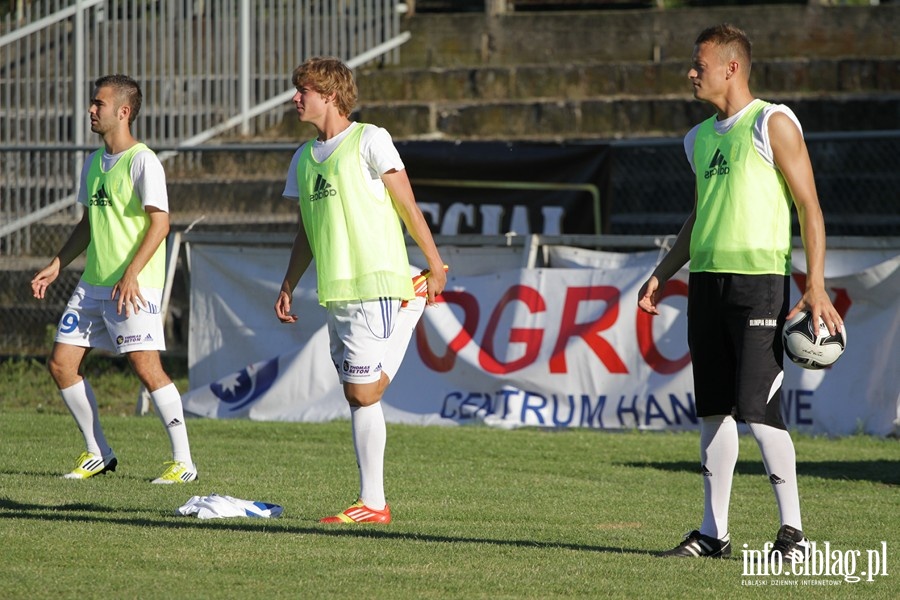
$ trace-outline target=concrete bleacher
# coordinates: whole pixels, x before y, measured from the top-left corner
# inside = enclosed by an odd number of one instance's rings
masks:
[[[357,72],[361,98],[355,118],[385,126],[397,140],[484,140],[565,142],[590,140],[631,141],[669,139],[675,143],[646,150],[633,146],[619,150],[622,165],[646,160],[673,165],[670,170],[658,169],[652,178],[635,178],[626,170],[613,171],[607,193],[614,233],[674,233],[690,206],[690,181],[677,140],[692,126],[710,114],[709,106],[693,99],[687,76],[694,37],[705,26],[728,20],[745,29],[755,44],[751,87],[762,99],[789,104],[799,117],[808,136],[900,129],[900,5],[865,7],[834,7],[799,5],[539,12],[488,15],[483,3],[456,3],[457,13],[428,2],[434,12],[418,12],[404,22],[413,37],[401,49],[399,66],[368,65]],[[843,235],[896,235],[900,224],[891,212],[891,199],[878,191],[900,188],[896,170],[883,163],[882,156],[894,156],[900,147],[877,147],[879,140],[855,144],[817,143],[810,147],[816,161],[820,152],[831,170],[818,171],[823,202],[839,216],[831,220],[831,232]],[[283,124],[270,132],[273,139],[305,139],[293,110],[286,110]],[[862,200],[848,193],[866,185]]]
[[[382,124],[398,136],[437,139],[607,138],[679,135],[708,110],[692,100],[687,76],[694,37],[705,26],[728,20],[745,29],[754,41],[753,89],[761,96],[794,104],[808,131],[863,130],[885,127],[870,117],[881,113],[896,122],[900,85],[900,5],[868,7],[830,7],[799,5],[765,5],[761,6],[522,13],[495,16],[472,12],[418,14],[407,21],[412,38],[401,50],[401,65],[388,69],[368,68],[360,71],[360,118]],[[835,121],[832,109],[840,110],[842,119]]]

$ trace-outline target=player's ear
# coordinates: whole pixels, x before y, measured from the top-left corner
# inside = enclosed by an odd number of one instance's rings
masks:
[[[740,72],[740,63],[735,60],[729,60],[726,66],[726,78],[730,78],[734,76]]]

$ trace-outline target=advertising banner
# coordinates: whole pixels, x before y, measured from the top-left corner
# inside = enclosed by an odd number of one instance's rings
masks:
[[[687,270],[669,281],[659,317],[647,316],[636,307],[637,292],[659,259],[658,252],[612,253],[551,246],[548,268],[522,269],[503,267],[492,273],[482,261],[470,276],[464,265],[451,266],[448,285],[437,306],[427,308],[400,369],[382,401],[389,422],[456,424],[479,423],[502,427],[534,426],[609,429],[689,429],[697,425],[686,331]],[[320,421],[349,416],[335,368],[330,361],[323,309],[315,300],[313,267],[303,276],[293,299],[299,324],[281,325],[272,312],[287,256],[284,249],[192,245],[190,367],[192,391],[184,395],[185,409],[194,414],[219,418],[239,417],[263,420]],[[885,252],[831,250],[826,284],[848,327],[848,350],[834,367],[818,371],[803,370],[786,360],[782,403],[786,423],[793,430],[839,435],[861,432],[884,436],[895,430],[900,402],[900,376],[896,367],[900,321],[900,256]],[[792,300],[799,298],[805,264],[802,251],[795,251]]]
[[[590,142],[577,143],[474,141],[462,144],[444,141],[404,141],[396,144],[416,191],[417,202],[434,232],[443,235],[471,234],[492,235],[519,234],[600,234],[609,224],[609,209],[600,200],[609,196],[609,144]]]

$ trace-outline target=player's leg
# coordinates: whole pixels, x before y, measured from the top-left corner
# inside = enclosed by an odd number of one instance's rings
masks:
[[[159,353],[165,349],[163,318],[157,309],[140,310],[127,316],[116,312],[116,302],[111,300],[104,303],[104,316],[109,330],[116,343],[116,350],[126,356],[133,370],[144,387],[148,390],[156,412],[166,430],[172,449],[172,461],[166,463],[166,470],[153,483],[184,483],[198,479],[197,471],[192,459],[181,397],[177,388],[163,368]],[[141,292],[150,307],[161,306],[161,290],[142,288]]]
[[[138,377],[149,393],[156,412],[166,431],[169,438],[172,452],[172,461],[166,463],[166,467],[162,475],[152,482],[160,484],[186,483],[198,479],[198,473],[192,458],[181,396],[177,388],[163,369],[158,350],[136,350],[127,353],[130,364]]]
[[[375,522],[389,523],[391,518],[384,491],[384,455],[386,444],[386,425],[380,401],[390,381],[383,368],[386,348],[396,327],[400,302],[391,298],[361,302],[333,303],[329,305],[328,325],[333,359],[342,379],[345,397],[350,405],[352,433],[360,478],[359,501],[340,514],[322,519],[324,523]]]
[[[731,417],[734,404],[734,355],[732,343],[722,323],[724,316],[722,294],[727,288],[726,278],[712,274],[691,274],[689,286],[688,317],[688,336],[692,357],[697,415],[700,419],[700,471],[703,482],[704,496],[703,520],[699,529],[691,531],[678,546],[660,555],[670,557],[703,557],[726,558],[732,554],[728,525],[730,496],[738,452],[738,437],[736,421]]]
[[[384,487],[384,456],[386,445],[386,424],[380,400],[389,380],[382,371],[380,380],[374,383],[362,384],[344,383],[344,392],[350,406],[353,443],[359,469],[359,478],[360,484],[359,500],[364,506],[377,511],[388,511]]]
[[[98,405],[92,388],[83,375],[82,365],[92,347],[111,348],[101,314],[101,303],[86,296],[84,289],[80,284],[73,293],[59,323],[55,342],[48,360],[48,369],[60,392],[61,397],[82,433],[86,449],[76,460],[76,468],[64,476],[70,479],[84,479],[116,469],[117,460],[105,437],[99,418]]]
[[[806,542],[803,534],[797,481],[795,448],[781,415],[781,389],[783,378],[783,351],[780,333],[789,307],[789,279],[782,276],[747,276],[736,279],[733,292],[735,303],[753,307],[743,320],[744,326],[734,334],[743,338],[738,381],[738,411],[741,418],[747,422],[759,446],[770,483],[774,492],[780,515],[781,527],[777,535],[774,551],[782,553],[783,560],[802,561]]]
[[[93,390],[88,381],[79,374],[80,366],[90,349],[61,343],[55,343],[48,364],[51,374],[59,389],[60,395],[82,433],[86,449],[76,460],[75,469],[64,476],[70,479],[84,479],[116,469],[117,460],[105,437],[99,418],[98,406]]]
[[[723,540],[729,540],[728,528],[730,499],[734,470],[738,459],[739,443],[737,423],[729,414],[701,418],[701,473],[704,484],[704,515],[700,530],[702,534]]]

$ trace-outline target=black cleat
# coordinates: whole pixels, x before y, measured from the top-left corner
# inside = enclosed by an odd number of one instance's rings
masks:
[[[787,525],[783,525],[778,531],[774,545],[769,554],[769,563],[771,564],[774,555],[779,554],[783,564],[802,563],[806,561],[807,553],[809,546],[809,541],[805,536],[802,531]]]
[[[731,542],[727,533],[725,539],[719,539],[701,534],[699,531],[695,530],[686,535],[683,542],[671,550],[659,553],[658,556],[663,557],[685,557],[690,558],[694,557],[727,558],[731,557]]]

